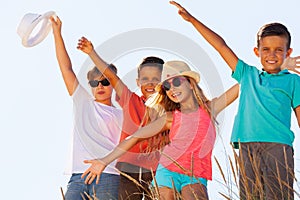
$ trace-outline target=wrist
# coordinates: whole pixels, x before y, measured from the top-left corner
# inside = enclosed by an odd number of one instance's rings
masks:
[[[98,161],[99,162],[104,166],[106,167],[109,163],[109,161],[107,160],[104,159],[106,158],[100,158],[102,159],[97,159]]]

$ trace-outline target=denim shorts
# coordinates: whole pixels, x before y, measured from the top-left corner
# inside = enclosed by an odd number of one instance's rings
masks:
[[[155,177],[158,187],[164,187],[173,188],[172,184],[172,180],[173,180],[175,188],[180,193],[183,187],[191,184],[195,184],[199,183],[207,187],[207,179],[203,178],[199,178],[193,177],[175,172],[169,170],[165,168],[161,165],[159,164],[157,169]],[[151,183],[154,184],[154,182]]]
[[[84,183],[84,179],[81,178],[82,173],[76,173],[71,175],[71,177],[68,184],[67,189],[65,196],[65,200],[77,200],[90,199],[83,193],[87,193],[93,200],[95,195],[97,199],[106,200],[117,200],[118,198],[118,193],[120,177],[119,175],[112,174],[106,173],[102,173],[100,177],[100,181],[99,184],[96,184],[96,179],[90,184],[86,184]],[[81,197],[83,196],[84,198]]]

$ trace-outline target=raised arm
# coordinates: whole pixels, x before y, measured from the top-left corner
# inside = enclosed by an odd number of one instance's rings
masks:
[[[184,8],[181,5],[174,1],[170,1],[170,3],[178,8],[178,12],[181,17],[188,22],[190,22],[203,37],[206,41],[216,49],[225,61],[230,68],[234,71],[237,63],[238,62],[238,58],[233,51],[229,48],[225,42],[222,37],[221,37],[216,33],[210,29],[194,17]]]
[[[153,136],[166,130],[170,128],[172,121],[172,115],[171,113],[167,113],[160,117],[156,120],[145,126],[141,128],[131,136],[124,140],[110,153],[106,156],[100,159],[90,160],[85,160],[84,162],[92,165],[81,175],[83,179],[86,175],[85,183],[87,184],[91,184],[96,177],[96,182],[98,185],[100,177],[100,176],[106,166],[121,156],[137,143],[143,140]]]
[[[211,102],[212,114],[213,112],[215,117],[224,109],[229,105],[235,100],[236,100],[239,94],[239,86],[240,85],[236,84],[230,88],[224,93],[220,96],[216,98],[214,98]]]
[[[80,39],[79,40],[77,48],[85,53],[89,55],[89,56],[92,60],[101,73],[108,79],[114,88],[116,92],[117,96],[119,96],[120,97],[122,92],[125,85],[117,75],[116,73],[109,68],[108,69],[108,64],[98,55],[94,48],[92,43],[87,38],[83,37]]]
[[[55,46],[56,56],[62,75],[69,94],[70,95],[72,95],[78,85],[78,81],[76,76],[72,68],[72,64],[69,56],[67,52],[61,32],[62,23],[59,17],[53,18],[55,17],[51,17],[50,19],[52,23],[52,27],[53,31]]]

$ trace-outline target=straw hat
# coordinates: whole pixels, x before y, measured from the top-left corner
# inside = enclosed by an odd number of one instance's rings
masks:
[[[198,83],[200,81],[200,77],[199,73],[196,72],[191,70],[189,66],[184,62],[183,61],[179,61],[173,60],[175,61],[170,61],[166,62],[163,66],[162,77],[161,82],[155,87],[156,91],[159,91],[161,88],[162,83],[166,80],[170,79],[177,76],[184,76],[192,78]]]
[[[30,13],[25,14],[20,23],[18,26],[17,31],[18,34],[22,40],[22,42],[23,46],[27,47],[31,47],[36,45],[43,41],[44,39],[48,34],[51,29],[51,24],[50,20],[49,20],[51,16],[55,16],[55,12],[51,11],[49,11],[42,15],[38,14]]]

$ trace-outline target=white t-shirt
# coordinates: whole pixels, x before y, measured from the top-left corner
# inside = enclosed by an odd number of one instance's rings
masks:
[[[68,173],[82,173],[91,165],[82,162],[85,160],[101,158],[108,154],[119,142],[122,126],[123,119],[122,110],[114,107],[105,105],[95,101],[93,96],[92,96],[79,84],[73,95],[74,111],[74,124],[72,148],[71,171]],[[116,162],[111,162],[103,172],[107,173],[119,174],[115,169]]]

